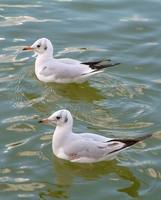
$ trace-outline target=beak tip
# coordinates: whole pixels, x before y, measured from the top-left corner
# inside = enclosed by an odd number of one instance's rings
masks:
[[[33,51],[33,48],[29,46],[30,47],[25,47],[21,50],[26,51]]]
[[[49,123],[48,119],[42,119],[38,121],[38,123],[49,124]]]

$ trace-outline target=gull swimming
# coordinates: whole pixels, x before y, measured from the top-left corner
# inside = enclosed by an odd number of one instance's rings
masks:
[[[118,153],[127,148],[151,136],[152,135],[146,135],[138,138],[132,139],[126,139],[108,138],[104,136],[92,133],[81,133],[77,134],[72,131],[73,125],[73,118],[71,114],[68,110],[63,109],[57,111],[47,118],[43,119],[39,121],[40,123],[51,124],[56,124],[56,127],[53,135],[52,142],[52,148],[53,152],[56,156],[56,157],[73,162],[82,163],[91,163],[96,162],[113,159]]]
[[[121,63],[116,63],[112,64],[110,59],[87,62],[82,62],[78,60],[67,58],[62,58],[58,59],[53,57],[53,46],[50,40],[46,38],[40,38],[30,46],[23,48],[24,51],[34,51],[37,55],[35,63],[35,73],[37,77],[40,81],[46,82],[67,83],[81,83],[85,81],[90,77],[93,75],[103,71],[104,68],[111,67],[119,64]]]

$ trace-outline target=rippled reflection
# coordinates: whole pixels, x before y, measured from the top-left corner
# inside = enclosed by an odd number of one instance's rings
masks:
[[[5,145],[6,148],[5,152],[9,152],[7,151],[17,147],[22,145],[26,143],[28,140],[26,139],[27,140],[23,140],[10,143]]]
[[[67,97],[72,100],[78,100],[90,102],[100,100],[106,98],[100,93],[102,92],[93,87],[87,82],[83,84],[66,84],[62,85],[58,84],[48,84],[49,88],[52,92],[52,93],[56,93],[58,95],[62,96]]]
[[[1,16],[1,18],[2,18],[0,23],[0,27],[15,26],[21,25],[26,22],[38,22],[36,23],[41,22],[53,22],[57,21],[56,22],[60,20],[48,19],[38,19],[30,16],[26,16],[10,17],[5,17]]]
[[[0,198],[8,200],[27,199],[37,200],[62,199],[93,200],[106,199],[112,200],[117,199],[123,200],[128,199],[150,200],[156,198],[160,199],[161,167],[161,147],[160,143],[161,139],[161,102],[161,88],[160,45],[161,41],[160,32],[161,22],[160,18],[161,2],[157,0],[139,1],[140,2],[120,0],[80,1],[68,0],[37,0],[33,1],[15,0],[6,0],[0,3],[0,93],[0,107],[1,111],[0,120],[1,125],[0,138]],[[44,126],[37,123],[38,118],[44,117],[61,108],[71,109],[75,122],[74,129],[78,132],[88,131],[102,134],[106,136],[121,137],[131,137],[149,133],[154,133],[153,137],[128,150],[128,152],[117,158],[122,161],[114,161],[91,165],[77,165],[55,159],[52,167],[52,160],[51,139],[53,131],[52,127]],[[54,56],[59,57],[69,57],[83,61],[104,58],[111,58],[113,62],[122,62],[119,66],[107,69],[102,73],[92,76],[88,83],[78,85],[74,84],[65,85],[41,83],[34,74],[34,59],[31,53],[22,53],[23,45],[28,45],[40,37],[46,37],[54,41]]]
[[[36,129],[35,128],[33,125],[32,125],[28,123],[15,123],[7,127],[7,130],[18,132],[30,132]]]
[[[140,188],[140,182],[127,167],[119,166],[115,160],[101,163],[91,164],[72,164],[68,162],[55,158],[54,159],[54,165],[53,163],[56,180],[56,189],[54,190],[51,189],[47,192],[43,192],[41,193],[41,197],[42,199],[48,196],[53,197],[62,198],[66,198],[70,199],[70,192],[69,192],[71,187],[74,187],[75,184],[83,184],[84,180],[94,182],[99,182],[104,177],[106,177],[107,181],[107,187],[110,188],[110,186],[108,182],[110,183],[109,179],[114,181],[112,182],[124,180],[128,182],[128,186],[123,187],[116,189],[118,192],[122,192],[127,194],[132,197],[138,197],[138,192]],[[116,174],[118,178],[113,178],[112,179],[111,174]],[[78,182],[77,183],[78,178],[82,179]]]
[[[19,191],[32,192],[38,189],[41,189],[45,187],[45,184],[41,183],[34,182],[32,183],[12,183],[4,184],[0,184],[0,190],[4,191],[5,192],[12,192]]]
[[[55,56],[55,57],[59,56],[63,56],[62,57],[68,53],[79,52],[79,53],[93,51],[99,52],[100,51],[108,51],[106,49],[96,48],[92,47],[94,48],[90,47],[76,47],[78,48],[74,47],[68,47],[63,50],[64,51],[59,51]]]
[[[120,21],[127,22],[131,21],[136,22],[147,22],[151,21],[151,19],[143,17],[144,16],[139,15],[135,15],[133,16],[127,17],[120,19]]]
[[[36,4],[35,5],[33,4],[10,4],[0,3],[0,7],[3,8],[26,8],[35,7],[38,8],[43,6]]]

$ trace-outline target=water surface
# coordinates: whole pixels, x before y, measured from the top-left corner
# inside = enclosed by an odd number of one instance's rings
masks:
[[[0,106],[1,112],[0,116],[1,128],[0,136],[1,140],[0,145],[0,197],[5,200],[30,199],[34,200],[67,199],[73,200],[92,199],[120,199],[159,200],[161,184],[161,162],[160,158],[161,148],[161,127],[160,123],[161,117],[161,53],[160,49],[161,37],[161,2],[157,0],[128,1],[124,0],[93,0],[89,1],[77,0],[37,0],[33,1],[19,0],[0,0]],[[154,132],[154,137],[139,144],[118,156],[116,160],[94,164],[86,165],[72,164],[54,157],[51,148],[51,142],[53,127],[38,124],[38,120],[61,108],[67,108],[72,112],[75,122],[74,130],[78,132],[91,131],[105,136],[120,137],[133,137]],[[116,62],[122,62],[120,66],[108,69],[103,73],[91,78],[89,82],[80,85],[72,84],[65,85],[53,84],[46,84],[38,81],[34,73],[34,58],[31,53],[21,53],[23,46],[32,44],[39,37],[47,37],[54,43],[54,53],[56,57],[69,57],[85,61],[102,58],[110,58]]]

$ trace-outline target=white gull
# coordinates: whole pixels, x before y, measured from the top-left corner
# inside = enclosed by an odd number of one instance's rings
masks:
[[[138,138],[132,139],[126,139],[108,138],[104,136],[92,133],[81,133],[77,134],[72,131],[73,125],[73,118],[71,114],[68,110],[62,109],[64,110],[61,110],[57,111],[47,118],[39,121],[42,123],[56,124],[56,128],[53,135],[52,141],[52,145],[53,153],[59,158],[71,161],[71,162],[86,163],[90,163],[113,159],[118,153],[127,148],[146,138],[151,136],[150,134]]]
[[[105,68],[114,66],[119,64],[121,63],[117,63],[111,64],[110,59],[106,60],[101,60],[89,62],[82,62],[78,60],[67,58],[63,58],[57,59],[53,57],[53,46],[50,40],[46,38],[42,38],[40,39],[39,39],[30,46],[23,48],[24,51],[34,51],[37,55],[36,61],[35,64],[35,73],[37,77],[40,81],[46,82],[67,83],[81,83],[85,81],[91,76],[100,72]]]

